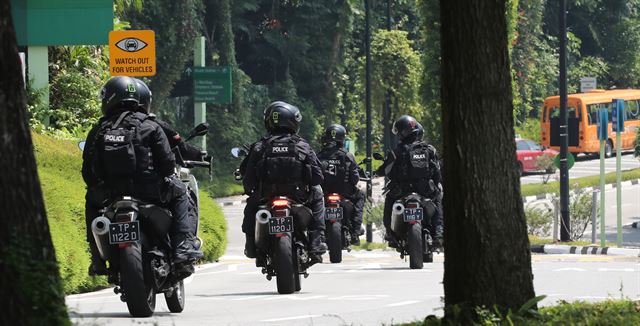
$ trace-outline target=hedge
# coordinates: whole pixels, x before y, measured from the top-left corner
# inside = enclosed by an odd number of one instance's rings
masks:
[[[38,170],[44,198],[50,228],[65,292],[69,294],[87,291],[106,286],[106,277],[88,277],[87,272],[90,261],[88,246],[85,239],[84,204],[85,186],[80,173],[82,161],[81,154],[76,141],[58,140],[48,136],[33,133],[33,137]],[[205,244],[204,248],[205,260],[210,261],[216,260],[224,252],[226,245],[226,222],[219,207],[214,202],[206,192],[201,191],[201,227],[200,236]]]

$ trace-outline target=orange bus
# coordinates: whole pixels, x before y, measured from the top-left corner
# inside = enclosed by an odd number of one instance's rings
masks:
[[[567,103],[569,151],[575,154],[581,153],[599,155],[600,145],[597,133],[598,110],[603,107],[609,109],[608,139],[605,144],[605,157],[611,157],[614,153],[616,141],[616,134],[612,132],[611,117],[613,99],[625,99],[625,130],[621,135],[622,151],[633,150],[635,143],[636,129],[640,127],[640,90],[631,89],[605,90],[598,89],[585,93],[569,94]],[[541,145],[552,149],[559,150],[560,143],[559,130],[559,117],[560,113],[559,106],[559,96],[553,96],[545,99],[541,119]]]

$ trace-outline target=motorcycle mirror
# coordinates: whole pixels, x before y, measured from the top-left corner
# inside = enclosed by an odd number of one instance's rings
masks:
[[[86,143],[86,141],[82,141],[78,143],[78,146],[81,151],[85,151],[84,150]]]
[[[237,158],[237,157],[246,156],[248,153],[243,148],[237,147],[235,147],[231,149],[231,155]]]
[[[384,160],[384,156],[381,154],[377,152],[375,153],[373,153],[373,158],[377,160]]]
[[[187,140],[189,140],[195,137],[199,136],[203,136],[207,134],[209,129],[209,124],[205,122],[198,124],[189,134],[187,138]]]

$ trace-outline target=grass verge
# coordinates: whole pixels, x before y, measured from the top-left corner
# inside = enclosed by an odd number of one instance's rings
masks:
[[[558,241],[554,242],[553,239],[543,238],[537,237],[532,235],[528,235],[530,244],[533,245],[545,245],[550,244],[557,245],[580,246],[599,246],[599,238],[597,243],[593,244],[589,241],[580,241],[560,242]],[[618,247],[615,243],[606,242],[606,247]]]
[[[382,250],[388,249],[387,248],[387,244],[385,243],[381,243],[373,242],[369,243],[365,241],[361,241],[361,244],[358,246],[351,246],[352,250],[360,251],[364,250],[368,251],[381,249]]]
[[[232,175],[223,175],[219,176],[214,176],[212,180],[205,180],[200,183],[201,188],[204,189],[214,198],[224,197],[242,194],[244,190],[241,182],[236,181]]]
[[[495,311],[486,309],[478,310],[479,319],[475,324],[469,323],[460,323],[456,321],[446,321],[441,318],[430,316],[423,321],[403,324],[413,326],[431,326],[464,324],[477,325],[516,325],[531,326],[554,325],[640,325],[640,301],[626,300],[608,300],[594,303],[582,301],[570,302],[561,301],[555,306],[542,307],[537,311],[526,310],[518,313],[510,313],[505,316],[498,315]]]
[[[559,181],[555,181],[544,184],[527,184],[521,186],[521,196],[526,197],[540,194],[551,193],[559,193]],[[570,179],[570,184],[571,188],[582,188],[598,186],[600,182],[600,175],[595,175],[580,178]],[[640,179],[640,168],[636,169],[622,171],[621,177],[623,181],[638,179]],[[605,183],[612,184],[616,182],[616,172],[611,172],[606,174],[605,175]]]
[[[87,291],[106,286],[106,277],[88,277],[87,272],[90,261],[90,257],[86,240],[84,209],[85,186],[80,173],[82,163],[81,154],[76,141],[58,140],[51,137],[33,133],[33,138],[40,181],[45,201],[46,210],[50,229],[65,293],[69,294]],[[205,259],[209,261],[215,260],[223,253],[226,246],[226,222],[220,209],[204,190],[201,194],[201,221],[200,236],[204,242]]]

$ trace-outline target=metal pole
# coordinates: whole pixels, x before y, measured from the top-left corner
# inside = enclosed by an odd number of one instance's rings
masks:
[[[600,139],[600,213],[599,211],[600,217],[600,231],[601,247],[604,248],[606,244],[605,223],[605,141]]]
[[[554,243],[558,240],[558,230],[559,210],[559,202],[557,198],[552,199],[553,209],[553,220],[552,239]]]
[[[194,47],[194,67],[205,67],[205,39],[202,35],[198,37],[196,37]],[[194,100],[194,125],[197,125],[203,122],[206,122],[206,103],[196,103]],[[202,149],[206,149],[206,136],[201,137],[201,141],[200,145]]]
[[[620,129],[617,129],[616,134],[616,186],[617,208],[617,246],[622,248],[623,238],[622,232],[622,228],[621,189],[621,134]],[[619,104],[617,110],[621,110],[620,106]]]
[[[591,242],[592,244],[596,244],[597,219],[597,212],[598,194],[598,190],[594,190],[592,193],[592,204],[591,221],[592,227]]]
[[[385,152],[392,148],[391,135],[391,106],[392,92],[388,89],[385,94],[384,115],[383,113],[384,129],[383,140]],[[386,27],[389,32],[392,26],[391,21],[391,0],[386,0]]]
[[[370,177],[372,174],[372,128],[371,105],[371,65],[370,42],[370,0],[365,0],[365,51],[366,55],[365,74],[365,90],[366,94],[365,98],[366,114],[366,149],[367,163],[366,168]],[[366,235],[367,242],[372,242],[372,229],[371,222],[367,220]],[[367,196],[371,201],[372,195],[372,177],[367,182]]]
[[[570,234],[569,197],[568,167],[567,163],[568,143],[568,127],[567,104],[566,55],[566,43],[567,39],[566,24],[566,0],[560,0],[560,50],[559,54],[560,60],[559,84],[560,92],[560,180],[560,208],[562,220],[561,223],[561,241],[570,241]]]

